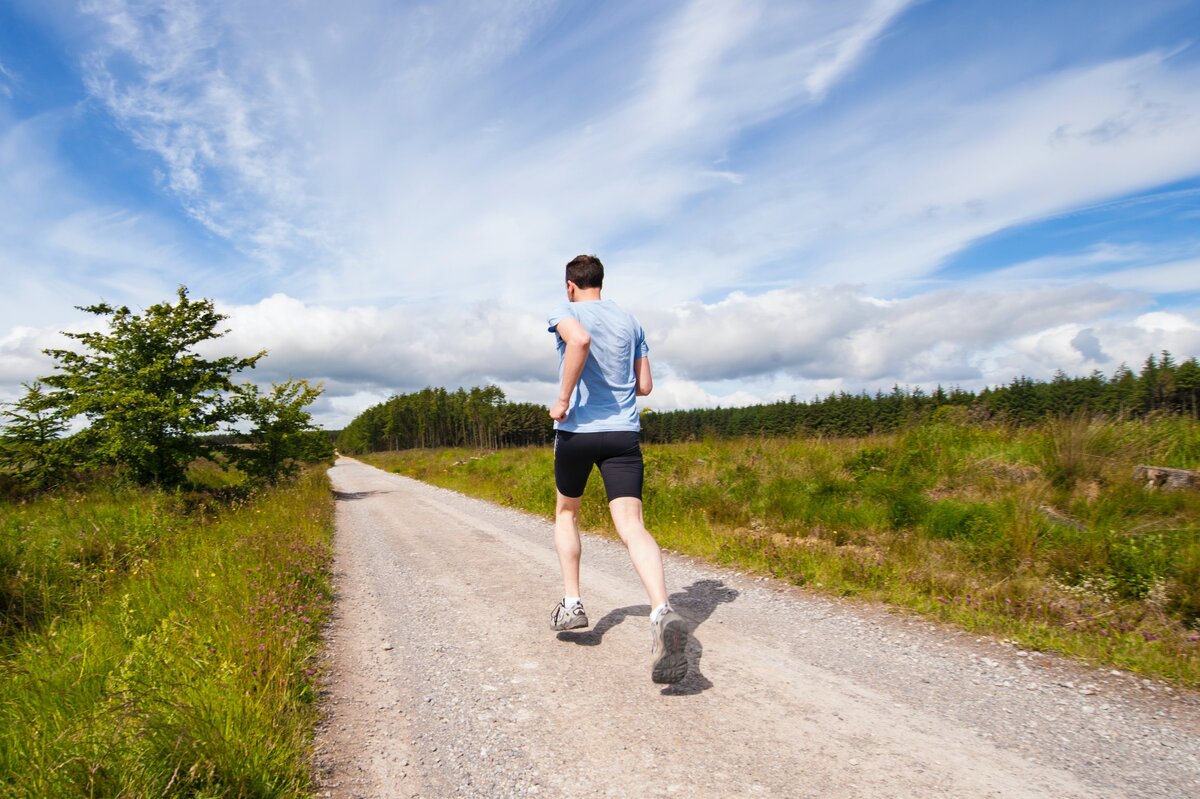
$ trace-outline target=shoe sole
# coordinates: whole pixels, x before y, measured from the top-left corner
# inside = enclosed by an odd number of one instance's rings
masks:
[[[659,684],[674,684],[684,679],[688,670],[688,663],[685,651],[688,639],[687,623],[681,618],[667,621],[662,634],[663,649],[652,665],[652,682]]]

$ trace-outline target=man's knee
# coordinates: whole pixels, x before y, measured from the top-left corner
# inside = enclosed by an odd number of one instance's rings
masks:
[[[614,522],[618,529],[639,526],[643,526],[643,508],[642,501],[635,497],[620,497],[609,501],[610,512]]]
[[[556,515],[568,514],[572,516],[578,516],[579,509],[581,504],[581,497],[567,497],[558,491],[556,503]]]

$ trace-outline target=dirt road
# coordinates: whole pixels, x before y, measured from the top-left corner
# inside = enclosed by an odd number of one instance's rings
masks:
[[[329,634],[329,677],[317,752],[324,794],[335,797],[643,797],[1179,797],[1200,795],[1200,697],[1109,670],[1094,670],[859,603],[842,602],[668,554],[665,564],[674,607],[695,623],[688,679],[667,689],[649,682],[648,606],[621,544],[588,535],[584,542],[584,598],[593,628],[554,634],[547,619],[561,589],[549,522],[341,459],[330,471],[337,498],[336,615]]]

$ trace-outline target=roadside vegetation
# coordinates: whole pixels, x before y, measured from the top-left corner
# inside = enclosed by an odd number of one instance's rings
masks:
[[[71,335],[78,349],[49,351],[57,371],[26,386],[26,396],[0,409],[0,797],[250,796],[289,797],[310,796],[311,734],[316,720],[315,673],[320,628],[329,614],[332,501],[324,470],[308,466],[328,461],[333,447],[305,410],[321,389],[292,379],[265,390],[232,379],[264,356],[203,358],[194,347],[223,335],[210,300],[191,301],[182,287],[176,302],[153,305],[141,314],[100,304],[83,309],[105,318],[98,331]]]
[[[61,491],[19,504],[0,504],[0,622],[0,797],[224,796],[287,797],[309,795],[309,746],[316,715],[314,677],[319,632],[330,608],[329,567],[332,513],[325,475],[313,471],[297,480],[226,502],[135,487],[95,486],[83,491]]]
[[[664,548],[777,577],[831,594],[880,600],[973,630],[1001,636],[1030,648],[1055,651],[1200,688],[1200,491],[1149,491],[1132,473],[1142,463],[1193,469],[1200,467],[1200,422],[1179,414],[1112,422],[1077,414],[1028,426],[973,422],[968,408],[947,407],[903,432],[857,437],[712,437],[686,443],[646,445],[646,522]],[[549,517],[553,507],[552,452],[548,446],[497,451],[434,449],[370,454],[363,460],[399,473]],[[612,535],[599,478],[589,481],[583,510],[585,527]]]

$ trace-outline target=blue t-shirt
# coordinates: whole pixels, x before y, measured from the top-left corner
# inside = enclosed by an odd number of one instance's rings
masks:
[[[640,431],[640,421],[636,405],[634,361],[649,354],[643,329],[634,317],[609,300],[567,303],[556,309],[549,317],[549,331],[555,333],[560,360],[559,375],[561,380],[566,344],[555,328],[567,316],[577,319],[590,336],[590,350],[579,381],[570,402],[565,422],[555,422],[555,428],[570,432]]]

